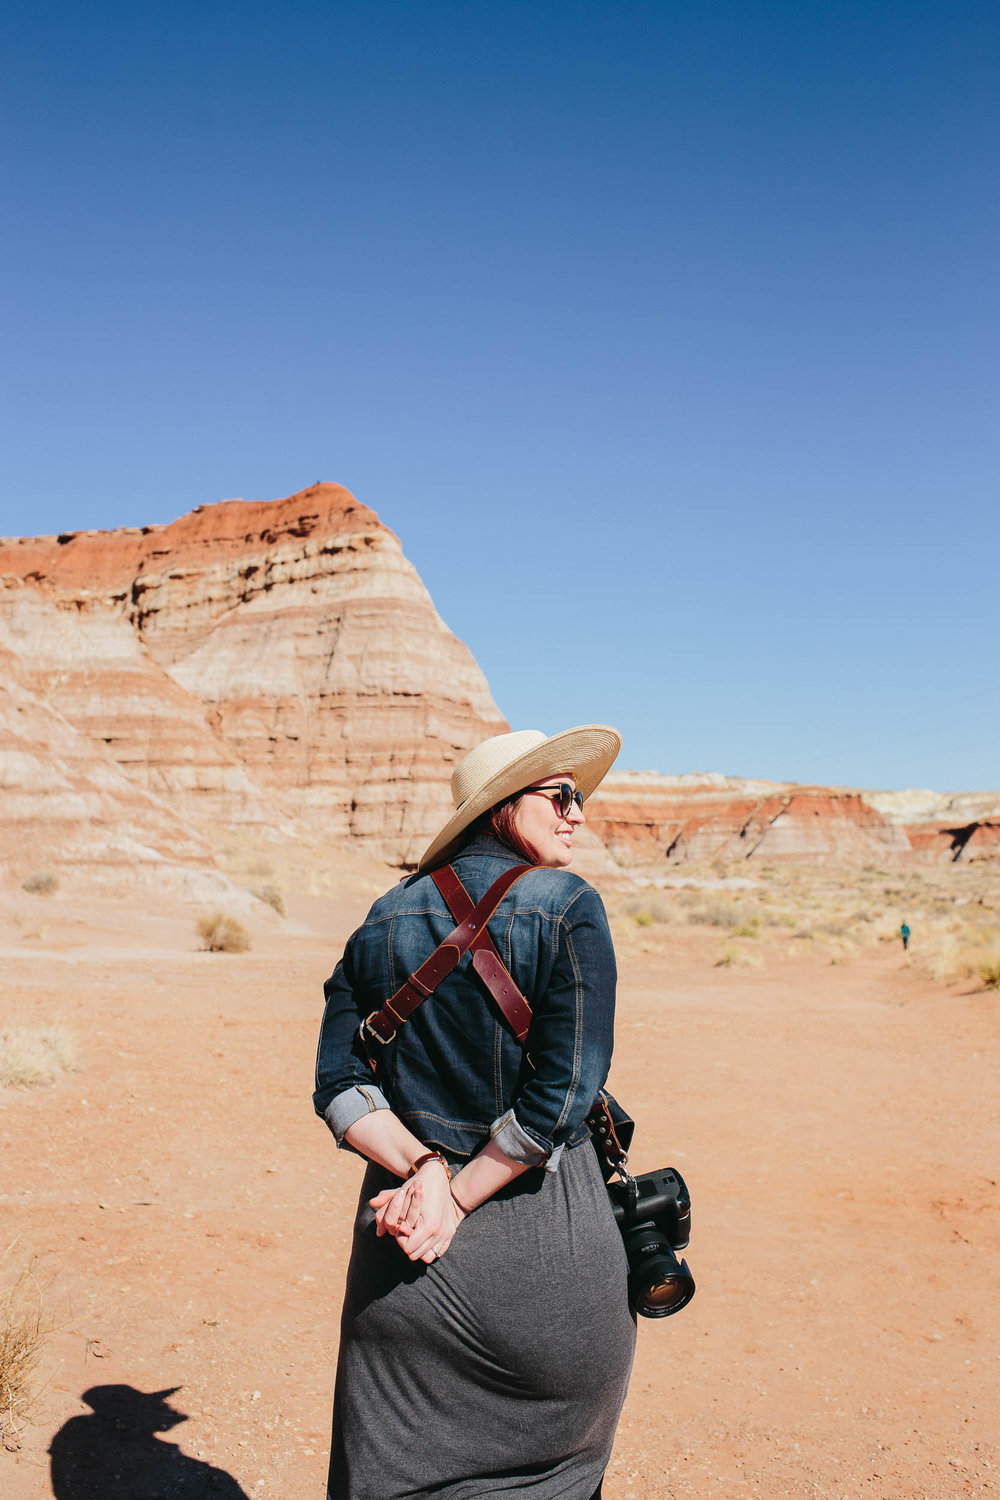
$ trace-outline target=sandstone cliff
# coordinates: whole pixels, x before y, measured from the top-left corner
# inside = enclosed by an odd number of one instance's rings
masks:
[[[445,626],[393,533],[339,485],[319,484],[283,500],[205,505],[167,526],[0,541],[0,867],[17,878],[49,861],[87,870],[210,871],[226,831],[239,827],[262,839],[348,845],[393,863],[412,863],[450,809],[448,782],[453,763],[478,740],[507,727],[470,652]],[[875,864],[905,859],[1000,859],[1000,794],[881,793],[695,775],[619,772],[589,801],[580,872],[606,877],[613,868],[664,867],[685,861],[798,859]]]
[[[963,862],[1000,859],[1000,793],[974,793],[942,794],[931,791],[910,790],[886,792],[865,792],[865,800],[890,820],[902,827],[915,854],[927,859]]]
[[[392,861],[412,859],[450,806],[447,785],[452,763],[477,740],[506,726],[470,653],[445,626],[395,536],[340,486],[323,484],[274,503],[231,501],[200,508],[167,526],[0,542],[0,646],[7,648],[9,671],[0,671],[0,692],[25,694],[32,704],[58,714],[117,785],[140,791],[184,827],[200,851],[220,825],[242,824],[279,834],[351,840]],[[159,826],[148,830],[154,850],[167,838]],[[145,830],[145,814],[133,800],[132,815]],[[24,863],[8,839],[8,864]]]
[[[168,806],[133,783],[98,745],[76,730],[61,713],[29,691],[18,658],[0,646],[0,801],[2,808],[0,858],[16,876],[55,866],[73,866],[87,880],[111,868],[153,876],[162,865],[208,867],[214,862],[209,844]]]
[[[910,847],[904,833],[865,802],[860,792],[745,780],[714,775],[666,776],[648,772],[612,772],[588,807],[589,824],[621,862],[628,864],[678,863],[686,861],[799,858],[844,863],[875,862],[907,853]]]
[[[721,859],[803,859],[846,864],[880,863],[915,857],[945,861],[1000,858],[1000,794],[942,794],[930,792],[876,792],[746,780],[711,774],[671,776],[647,772],[612,772],[588,806],[588,822],[621,865],[641,866]]]

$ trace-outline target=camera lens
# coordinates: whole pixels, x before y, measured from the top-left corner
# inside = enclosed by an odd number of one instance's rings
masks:
[[[686,1264],[678,1262],[669,1244],[653,1223],[645,1223],[630,1229],[625,1238],[629,1270],[629,1297],[631,1305],[639,1315],[656,1318],[668,1316],[686,1306],[694,1294],[695,1286]]]
[[[643,1288],[636,1299],[636,1311],[644,1316],[657,1317],[667,1316],[684,1306],[691,1297],[690,1277],[680,1274],[671,1274],[663,1279]]]

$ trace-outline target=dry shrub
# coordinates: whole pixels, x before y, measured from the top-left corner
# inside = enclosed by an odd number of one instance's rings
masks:
[[[236,919],[220,911],[211,913],[202,915],[197,922],[197,933],[204,948],[211,952],[244,952],[251,948],[251,939],[248,930]]]
[[[996,975],[1000,974],[1000,950],[997,945],[997,932],[994,926],[954,925],[950,922],[946,929],[929,931],[915,951],[911,942],[912,962],[939,983],[952,983],[977,976],[985,988],[1000,987]]]
[[[18,1272],[6,1272],[15,1245],[11,1245],[0,1259],[0,1438],[4,1447],[13,1452],[19,1447],[19,1425],[28,1419],[37,1396],[35,1377],[46,1341],[53,1330],[54,1324],[44,1311],[42,1292],[36,1276],[37,1262],[33,1260]]]
[[[748,937],[758,937],[762,927],[771,927],[794,924],[797,919],[788,917],[783,911],[770,909],[758,899],[729,899],[707,895],[701,895],[686,902],[688,922],[694,925],[712,926],[727,929],[733,936]]]
[[[283,918],[286,914],[286,910],[283,895],[276,885],[271,884],[253,890],[252,894],[259,900],[270,906]]]
[[[937,931],[924,937],[914,957],[917,964],[936,982],[949,982],[962,976],[965,962],[961,944],[957,935],[951,931]]]
[[[845,964],[851,961],[855,954],[856,944],[851,933],[846,931],[841,934],[827,939],[825,945],[829,955],[829,964],[834,965]]]
[[[59,888],[59,877],[51,871],[39,871],[28,876],[22,883],[22,889],[29,893],[48,896],[54,894]]]
[[[0,1087],[32,1087],[50,1083],[62,1072],[76,1067],[76,1052],[75,1041],[71,1033],[61,1026],[46,1027],[14,1026],[0,1030]]]
[[[636,928],[644,928],[655,925],[669,925],[681,919],[671,895],[665,892],[646,889],[639,895],[628,895],[618,892],[609,892],[606,901],[609,917],[619,925],[617,929],[623,937]]]
[[[740,906],[732,902],[707,896],[700,896],[683,904],[687,905],[687,920],[694,925],[704,925],[732,929],[738,927],[744,918]]]
[[[668,925],[677,920],[677,908],[671,895],[665,892],[647,890],[641,897],[633,898],[626,902],[625,909],[639,927],[656,924]]]
[[[995,954],[989,957],[979,960],[976,966],[976,973],[981,980],[984,989],[1000,989],[1000,954]]]
[[[756,956],[749,953],[727,940],[722,943],[714,967],[759,967],[761,960]]]
[[[648,935],[665,945],[670,935],[658,923],[716,933],[717,944],[728,944],[733,956],[721,959],[724,965],[750,963],[757,947],[807,955],[841,964],[877,943],[892,947],[907,968],[924,972],[936,982],[950,984],[969,979],[995,989],[988,977],[1000,955],[1000,905],[995,866],[923,864],[891,868],[842,866],[826,863],[769,862],[725,866],[716,864],[691,865],[683,873],[701,884],[661,888],[651,885],[640,891],[612,896],[608,906],[619,918],[613,930],[625,948]],[[753,887],[713,886],[709,880],[725,870],[752,876]],[[903,920],[913,929],[908,954],[903,958],[898,931]]]

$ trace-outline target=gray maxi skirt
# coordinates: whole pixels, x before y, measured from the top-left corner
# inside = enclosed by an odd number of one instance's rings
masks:
[[[446,1255],[429,1266],[410,1264],[391,1236],[377,1238],[368,1199],[399,1180],[370,1165],[362,1187],[343,1309],[328,1490],[329,1500],[467,1500],[483,1496],[523,1497],[527,1500],[590,1500],[599,1493],[630,1375],[636,1327],[627,1303],[625,1254],[593,1149],[589,1142],[565,1152],[556,1173],[531,1170],[476,1210],[459,1228]]]

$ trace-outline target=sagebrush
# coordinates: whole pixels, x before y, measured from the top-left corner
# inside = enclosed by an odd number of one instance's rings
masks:
[[[197,925],[197,933],[204,948],[211,952],[243,952],[251,949],[251,937],[245,926],[235,918],[220,911],[200,916]]]
[[[714,966],[719,967],[759,967],[760,959],[726,939],[720,947]]]
[[[284,917],[286,913],[284,898],[279,888],[272,884],[261,887],[255,888],[252,893],[257,899],[272,907],[278,915]]]
[[[36,1377],[44,1346],[55,1325],[45,1312],[42,1291],[37,1278],[37,1260],[32,1260],[18,1271],[8,1270],[15,1246],[11,1245],[0,1259],[0,1437],[7,1448],[19,1447],[18,1435],[21,1424],[29,1417],[37,1396]]]
[[[63,1026],[39,1027],[21,1025],[0,1029],[0,1087],[33,1087],[50,1083],[62,1072],[73,1069],[77,1062],[75,1037]]]
[[[1000,989],[1000,954],[980,960],[977,966],[976,971],[983,984],[983,988],[990,989]]]

